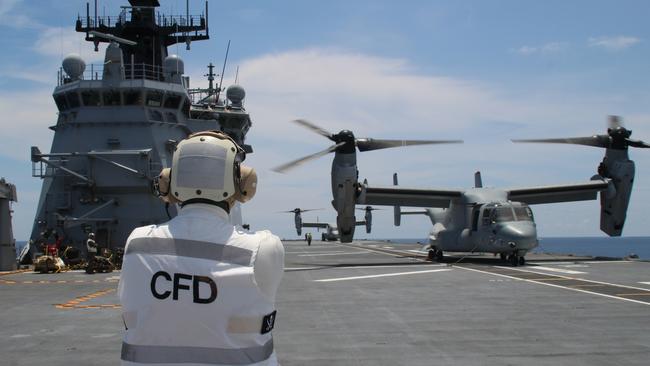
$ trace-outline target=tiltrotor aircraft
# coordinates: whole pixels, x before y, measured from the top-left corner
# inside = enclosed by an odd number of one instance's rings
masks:
[[[356,159],[356,149],[362,152],[388,148],[418,145],[453,143],[462,143],[458,140],[398,140],[363,138],[355,138],[353,131],[343,130],[335,135],[305,120],[298,119],[293,122],[334,141],[333,145],[324,150],[292,161],[274,168],[276,172],[282,173],[301,164],[328,154],[334,152],[335,156],[333,160],[331,174],[331,183],[333,198],[332,204],[337,212],[337,224],[341,242],[351,242],[357,222],[355,215],[355,205],[367,203],[358,201],[359,192],[358,173]]]
[[[524,255],[537,245],[537,234],[532,212],[528,205],[535,204],[589,200],[595,199],[600,192],[601,212],[601,230],[611,236],[621,236],[634,178],[634,162],[628,158],[628,147],[650,148],[645,142],[630,139],[631,131],[624,128],[617,117],[610,117],[610,126],[606,135],[572,138],[520,140],[514,142],[567,143],[606,148],[605,156],[598,168],[598,173],[587,182],[574,184],[507,189],[483,188],[479,173],[475,177],[475,188],[467,190],[429,189],[398,187],[396,175],[392,187],[371,187],[366,181],[359,183],[356,178],[356,155],[353,138],[339,143],[325,152],[336,151],[332,167],[332,188],[342,242],[352,242],[355,218],[348,208],[357,204],[395,206],[395,224],[399,225],[401,215],[422,213],[429,216],[434,226],[430,238],[430,255],[441,259],[444,251],[497,253],[515,265],[525,264]],[[325,154],[321,152],[282,166],[283,170],[294,165]],[[416,212],[401,212],[400,206],[423,207],[426,211]],[[317,131],[323,131],[305,123],[300,123]]]
[[[297,208],[287,211],[281,211],[281,213],[294,213],[294,221],[297,235],[301,237],[302,228],[312,228],[323,229],[327,230],[322,235],[322,241],[330,241],[339,240],[339,232],[337,226],[331,223],[315,222],[303,222],[302,219],[301,213],[310,211],[323,210],[321,209],[304,209]],[[365,226],[366,229],[366,233],[371,233],[372,223],[372,210],[380,210],[371,206],[367,206],[363,208],[358,208],[356,209],[365,211],[364,221],[360,221],[356,222],[356,226]]]

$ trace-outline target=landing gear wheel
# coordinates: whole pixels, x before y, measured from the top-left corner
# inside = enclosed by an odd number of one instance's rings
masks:
[[[434,261],[434,260],[436,257],[436,251],[432,249],[431,248],[428,252],[427,259],[429,261]]]
[[[504,253],[500,253],[500,258],[502,261],[506,261],[507,259],[507,255]]]
[[[436,261],[441,262],[445,261],[444,260],[444,254],[442,250],[437,250],[435,255]]]
[[[519,258],[518,256],[513,254],[514,255],[510,255],[508,259],[509,259],[511,265],[514,267],[518,266],[519,262]]]
[[[522,256],[521,255],[518,259],[518,263],[520,266],[524,266],[526,261],[524,257]]]

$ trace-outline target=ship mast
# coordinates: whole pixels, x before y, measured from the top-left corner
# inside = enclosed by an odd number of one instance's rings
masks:
[[[99,32],[135,42],[136,45],[121,45],[126,63],[130,63],[161,66],[164,60],[168,56],[167,47],[179,43],[186,43],[188,50],[191,42],[209,39],[208,15],[208,5],[206,0],[204,13],[200,15],[190,15],[188,10],[186,15],[163,15],[155,11],[160,5],[159,0],[129,0],[130,6],[123,6],[119,16],[97,16],[97,0],[95,0],[94,16],[91,16],[89,3],[86,4],[86,18],[80,16],[76,22],[76,31],[86,33],[85,41],[93,42],[97,52],[99,43],[110,42],[108,38],[95,36],[93,32]]]

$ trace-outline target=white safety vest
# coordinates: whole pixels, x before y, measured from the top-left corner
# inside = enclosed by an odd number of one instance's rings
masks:
[[[258,366],[277,365],[271,330],[275,321],[274,301],[262,294],[255,281],[254,268],[259,247],[271,237],[279,240],[268,232],[248,234],[235,230],[225,219],[213,226],[201,230],[217,232],[229,229],[228,240],[223,243],[175,237],[165,225],[136,229],[127,242],[118,292],[122,303],[124,323],[127,329],[123,342],[121,358],[123,365],[253,365]]]
[[[88,253],[97,253],[97,247],[96,242],[92,239],[87,239],[86,244]]]

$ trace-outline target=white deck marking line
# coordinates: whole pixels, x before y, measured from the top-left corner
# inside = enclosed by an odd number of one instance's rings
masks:
[[[306,257],[325,256],[341,256],[348,255],[367,254],[363,252],[342,252],[340,253],[332,253],[312,254],[302,254],[297,256],[300,257]]]
[[[340,265],[335,267],[327,266],[303,267],[285,267],[284,270],[287,271],[294,271],[312,269],[322,269],[335,270],[344,269],[342,270],[351,269],[372,269],[395,268],[400,268],[409,267],[407,268],[416,267],[442,267],[446,265],[442,264],[430,264],[422,263],[424,264],[392,265],[350,265],[348,266],[344,265]]]
[[[541,266],[534,266],[535,269],[543,270],[546,271],[563,273],[570,274],[584,274],[587,272],[583,272],[572,270],[560,268],[547,267]]]
[[[398,273],[390,273],[375,275],[358,276],[326,279],[314,280],[314,282],[331,282],[353,280],[360,279],[364,279],[384,277],[396,276],[418,274],[451,271],[452,269],[443,268],[439,269],[420,271],[402,272]]]
[[[646,285],[650,285],[650,282],[638,282],[638,283]]]
[[[461,266],[454,266],[456,268],[482,273],[508,278],[520,281],[528,282],[542,285],[575,291],[604,297],[609,298],[631,302],[648,306],[650,306],[649,302],[640,301],[601,293],[594,292],[571,287],[569,287],[548,283],[515,277],[502,274],[495,273]]]
[[[316,267],[285,267],[284,270],[286,272],[296,271],[303,270],[319,269],[323,268],[327,268],[328,267],[318,266]]]
[[[593,261],[576,261],[574,260],[572,264],[578,265],[587,264],[597,264],[626,263],[624,264],[634,263],[633,261],[619,260],[611,260]],[[551,262],[543,261],[538,261],[533,260],[529,261],[526,261],[530,264],[534,264],[555,265],[565,265],[570,263],[573,261],[549,261]]]
[[[554,274],[551,276],[560,277],[566,279],[586,282],[593,283],[601,284],[618,287],[633,289],[637,290],[648,291],[648,289],[637,287],[625,285],[606,282],[591,280],[588,279],[571,277]],[[543,275],[551,275],[547,273],[533,271],[520,268],[509,267],[499,266],[495,266],[493,267],[507,269],[517,271],[532,273]]]
[[[412,255],[403,251],[397,250],[393,250],[391,251],[395,253],[388,253],[384,251],[380,250],[374,250],[370,248],[365,248],[357,247],[357,249],[363,250],[374,253],[382,254],[390,256],[394,256],[399,255],[403,255],[408,256],[408,258],[414,259],[418,261],[424,262],[428,262],[425,259],[412,257]],[[344,247],[354,247],[352,246],[342,245],[340,244],[334,244],[336,245]]]
[[[409,250],[405,250],[408,252],[423,254],[428,254],[428,251],[418,250],[411,249]]]
[[[306,254],[325,253],[333,253],[331,254],[338,253],[346,253],[343,251],[324,251],[320,252],[316,251],[312,252],[308,251],[297,251],[295,252],[285,252],[285,254]]]

